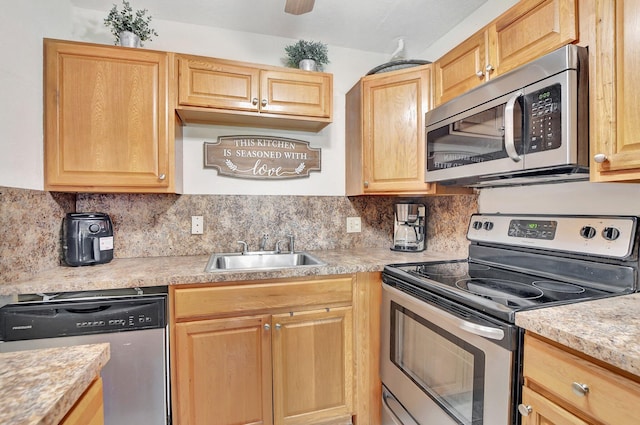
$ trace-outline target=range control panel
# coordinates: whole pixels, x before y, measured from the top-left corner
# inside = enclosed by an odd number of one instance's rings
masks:
[[[491,243],[544,249],[617,258],[625,258],[631,255],[635,238],[637,225],[637,217],[603,216],[537,216],[489,214],[474,214],[471,218],[467,235],[469,241]]]

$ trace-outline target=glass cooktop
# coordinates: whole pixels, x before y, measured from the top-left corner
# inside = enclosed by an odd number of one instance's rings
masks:
[[[513,321],[515,312],[526,309],[611,296],[612,292],[586,287],[579,284],[556,280],[486,265],[466,260],[456,260],[454,261],[401,264],[392,265],[385,267],[385,273],[395,277],[401,281],[457,300],[467,305],[508,321]]]

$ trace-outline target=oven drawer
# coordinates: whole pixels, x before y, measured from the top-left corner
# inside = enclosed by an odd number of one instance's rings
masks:
[[[638,418],[636,406],[640,405],[640,384],[578,356],[570,353],[527,334],[525,338],[524,357],[524,374],[527,387],[544,391],[560,405],[572,411],[587,415],[605,424],[625,425],[638,424]],[[577,385],[586,385],[589,389],[583,393]]]

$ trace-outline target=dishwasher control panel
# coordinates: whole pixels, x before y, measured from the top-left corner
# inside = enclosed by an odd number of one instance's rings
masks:
[[[166,324],[166,295],[159,296],[75,301],[71,300],[52,302],[7,305],[0,309],[0,341],[11,341],[115,332],[159,328],[164,328]]]

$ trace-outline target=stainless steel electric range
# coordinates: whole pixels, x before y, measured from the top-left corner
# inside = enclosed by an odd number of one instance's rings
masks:
[[[520,423],[516,408],[520,398],[522,330],[515,326],[515,314],[520,311],[631,293],[638,290],[638,257],[639,233],[637,217],[474,214],[471,218],[467,233],[470,244],[468,258],[463,260],[395,264],[384,267],[383,279],[381,378],[383,382],[383,424],[457,424],[510,425]]]

